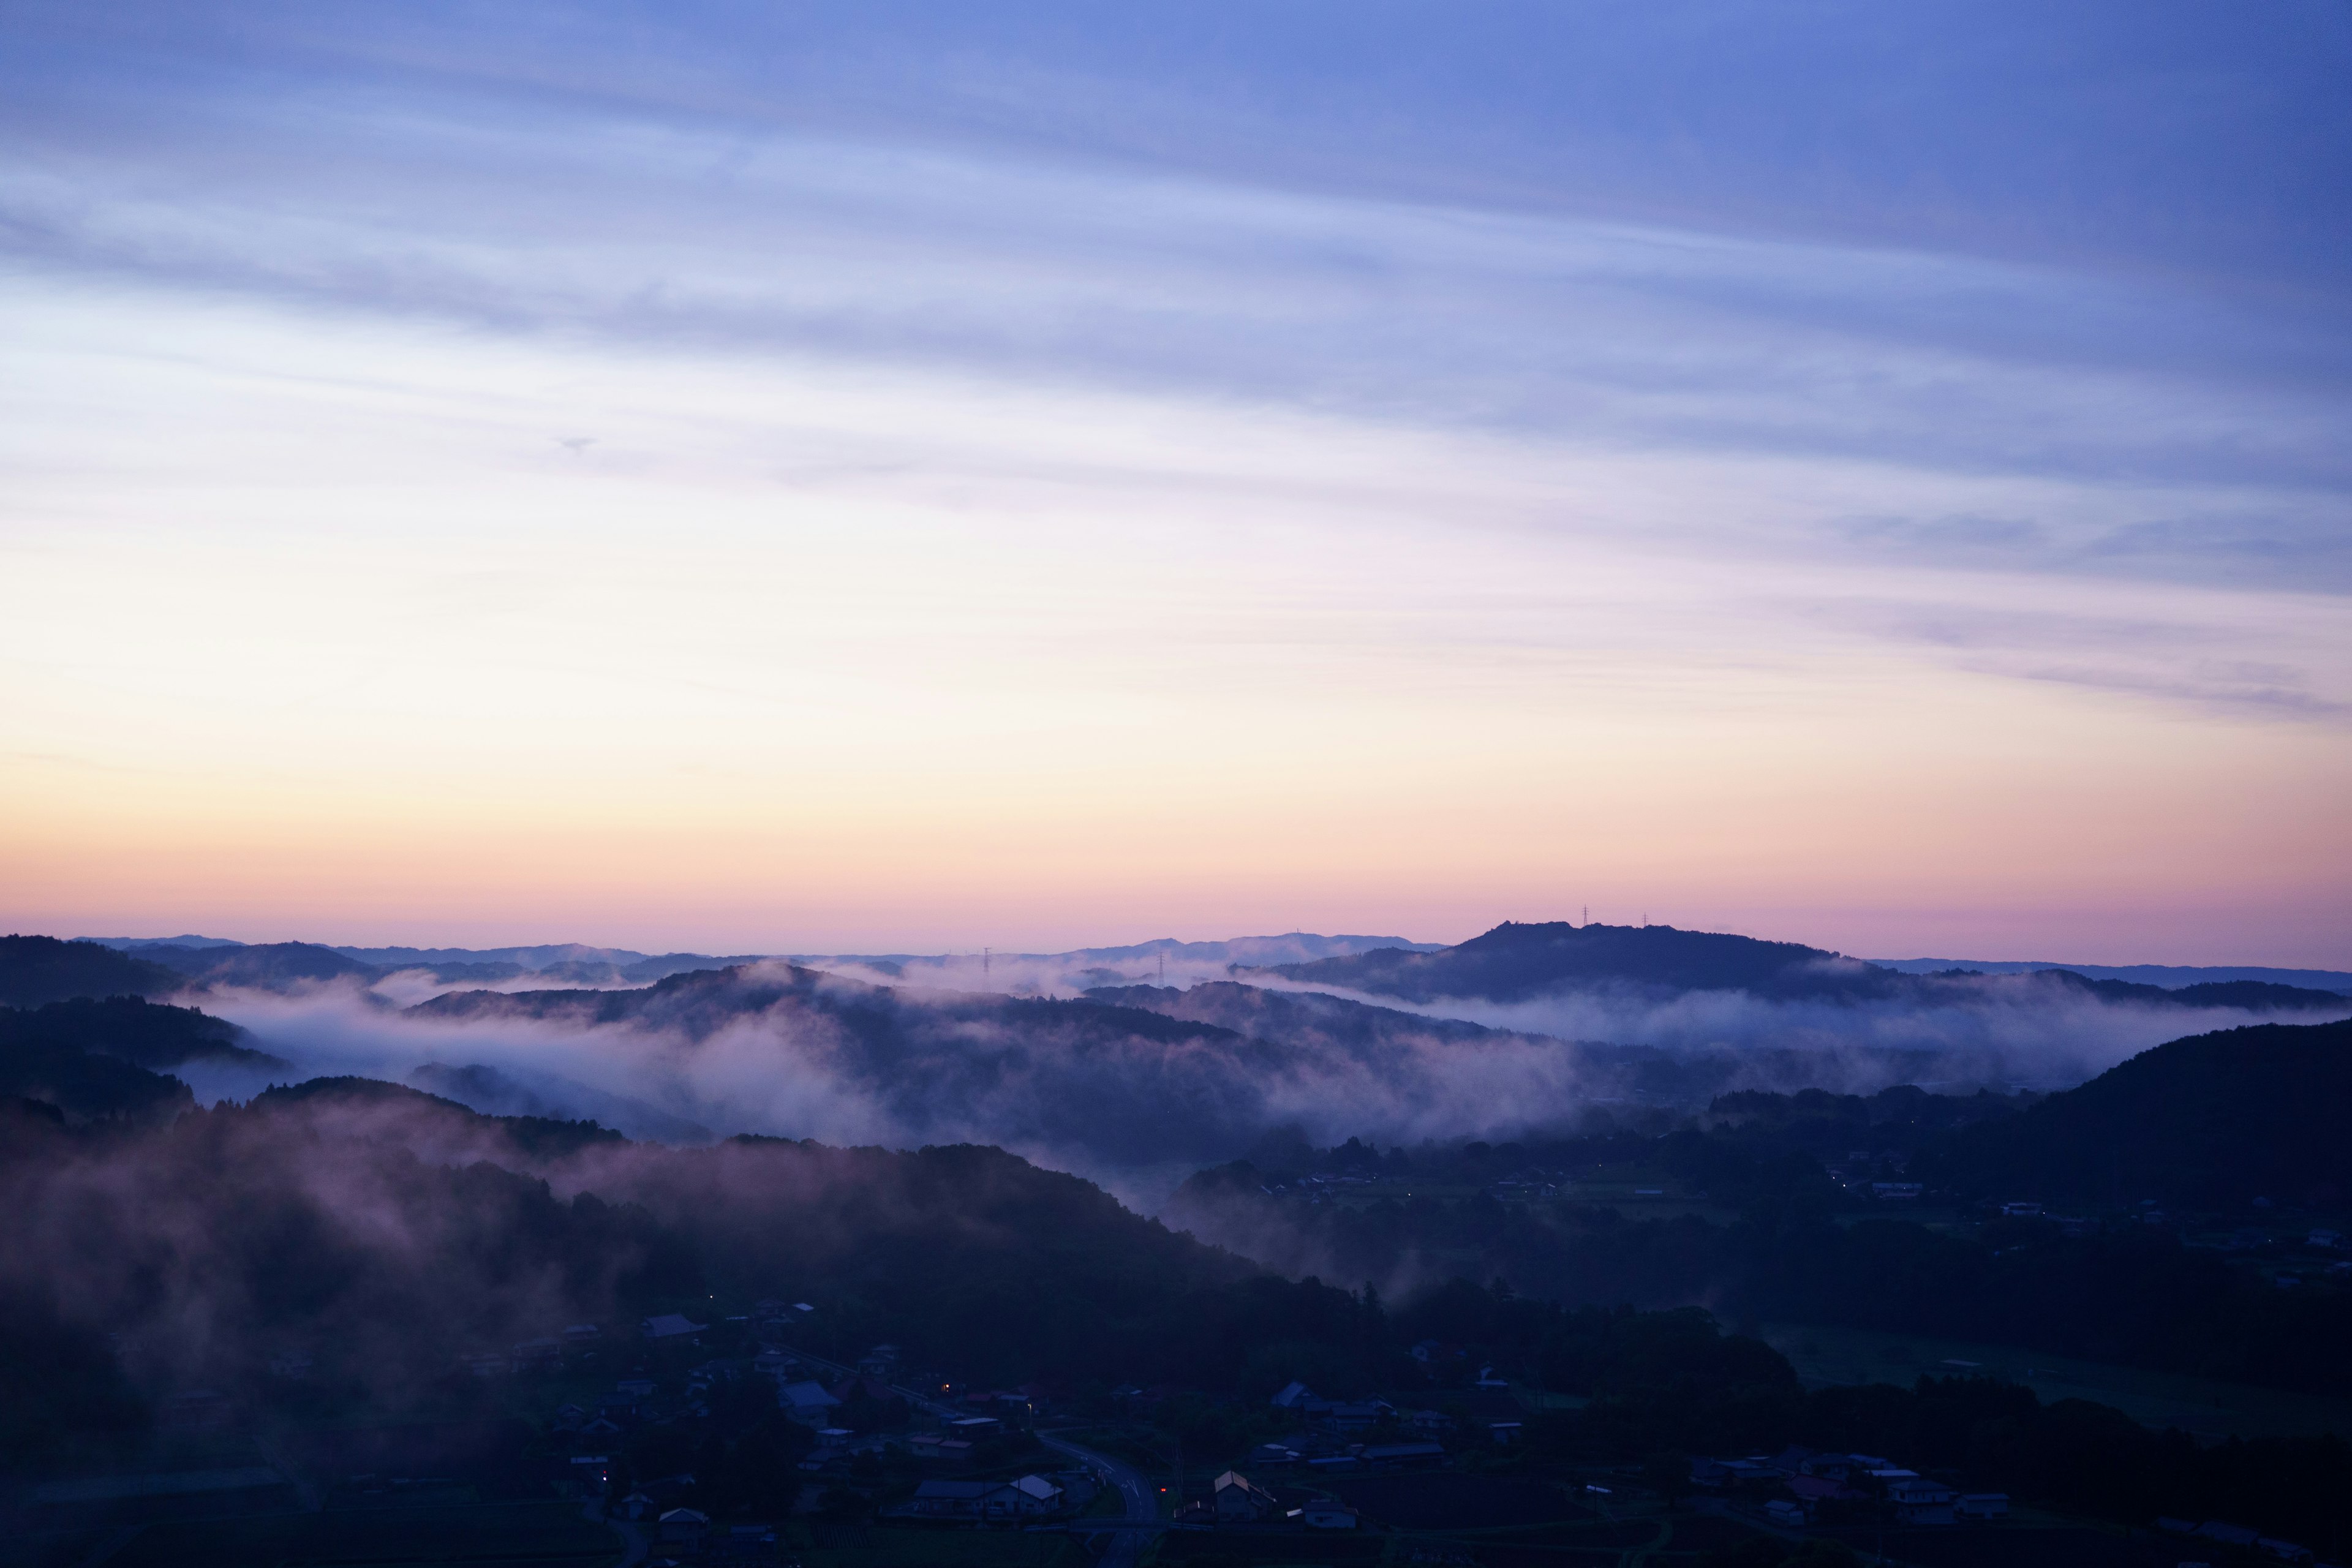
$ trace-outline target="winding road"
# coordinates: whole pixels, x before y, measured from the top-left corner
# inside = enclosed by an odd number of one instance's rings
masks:
[[[1120,1528],[1108,1531],[1113,1536],[1097,1568],[1131,1568],[1147,1539],[1160,1529],[1160,1521],[1155,1496],[1142,1476],[1129,1466],[1108,1456],[1078,1446],[1059,1437],[1039,1433],[1037,1440],[1051,1448],[1094,1470],[1120,1493],[1126,1507]],[[1084,1526],[1073,1524],[1072,1533],[1079,1533]]]

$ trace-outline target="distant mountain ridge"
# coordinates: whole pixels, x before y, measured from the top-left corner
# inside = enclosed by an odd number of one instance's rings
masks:
[[[2352,971],[2238,965],[2193,966],[2148,964],[2103,965],[2057,962],[1924,958],[1896,960],[1881,958],[1866,961],[1879,967],[1914,974],[1935,973],[1958,969],[1994,974],[2031,973],[2061,969],[2095,980],[2111,980],[2177,990],[2190,985],[2247,982],[2336,992],[2352,996]]]
[[[397,973],[425,972],[439,983],[459,984],[534,980],[593,987],[646,986],[677,973],[723,969],[778,959],[812,967],[845,967],[952,989],[988,988],[989,962],[977,953],[709,954],[681,952],[658,954],[579,943],[551,943],[488,948],[341,945],[302,942],[245,943],[219,938],[192,937],[78,939],[163,965],[201,984],[278,989],[348,978],[368,984]],[[1075,986],[1143,976],[1118,974],[1108,965],[1177,963],[1194,966],[1261,965],[1358,953],[1383,947],[1432,952],[1435,946],[1388,936],[1296,932],[1201,942],[1164,938],[1131,944],[1045,953],[999,952],[997,965],[1027,964],[1079,973]]]
[[[1988,976],[1963,971],[1910,975],[1803,944],[1660,926],[1507,922],[1457,946],[1430,952],[1388,949],[1261,970],[1297,984],[1393,997],[1424,1005],[1452,999],[1517,1004],[1576,990],[1614,990],[1661,997],[1696,991],[1737,991],[1776,1001],[1947,1003],[1996,995],[2024,980],[2112,1003],[2284,1011],[2322,1010],[2352,1005],[2336,993],[2241,981],[2167,989],[2051,970],[2026,976]]]

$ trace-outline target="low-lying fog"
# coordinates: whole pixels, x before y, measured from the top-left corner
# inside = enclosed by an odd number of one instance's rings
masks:
[[[851,963],[821,977],[778,961],[674,980],[658,999],[646,988],[574,989],[553,1004],[531,978],[452,989],[421,971],[272,992],[215,989],[196,1000],[310,1076],[346,1073],[407,1083],[488,1112],[590,1118],[638,1138],[686,1143],[751,1131],[845,1144],[996,1143],[1150,1205],[1192,1168],[1236,1156],[1271,1130],[1294,1128],[1319,1145],[1359,1136],[1387,1144],[1558,1131],[1656,1110],[1693,1110],[1728,1089],[1821,1087],[1865,1093],[1901,1081],[1963,1093],[1981,1085],[2066,1088],[2165,1039],[2264,1020],[2244,1010],[2114,1004],[2023,978],[1982,999],[1947,1005],[1764,1000],[1736,991],[1696,991],[1661,1001],[1583,990],[1507,1005],[1472,1000],[1410,1010],[1380,997],[1330,998],[1285,983],[1236,984],[1223,961],[1176,955],[1159,987],[1161,960],[943,959]],[[266,1085],[251,1073],[191,1064],[183,1073],[204,1100],[245,1099]],[[1071,997],[1099,985],[1124,985],[1118,1008],[1017,998]]]

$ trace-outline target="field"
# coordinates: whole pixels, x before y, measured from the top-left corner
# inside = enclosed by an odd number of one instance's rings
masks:
[[[2032,1387],[2045,1403],[2076,1397],[2111,1405],[2154,1427],[2175,1426],[2204,1438],[2352,1433],[2352,1403],[2220,1381],[2074,1360],[2008,1347],[1812,1325],[1767,1324],[1761,1336],[1787,1357],[1810,1384],[1886,1382],[1907,1386],[1923,1373],[1942,1376],[1967,1373],[1994,1375]]]

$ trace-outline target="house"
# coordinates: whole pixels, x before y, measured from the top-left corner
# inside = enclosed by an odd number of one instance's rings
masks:
[[[779,1403],[791,1419],[804,1424],[821,1426],[826,1424],[830,1415],[841,1403],[820,1384],[812,1380],[785,1384],[779,1388]]]
[[[636,1490],[621,1500],[619,1510],[623,1517],[634,1521],[654,1517],[660,1511],[655,1499],[643,1490]]]
[[[1432,1435],[1448,1433],[1454,1429],[1455,1423],[1450,1415],[1433,1408],[1413,1411],[1409,1417],[1409,1424],[1418,1432]]]
[[[672,1313],[646,1318],[641,1321],[640,1331],[645,1339],[658,1340],[696,1334],[705,1331],[709,1325],[696,1324],[681,1315]]]
[[[508,1363],[504,1356],[488,1352],[474,1352],[458,1357],[459,1365],[471,1375],[479,1379],[495,1378],[507,1371]]]
[[[616,1392],[641,1400],[649,1398],[656,1392],[657,1384],[653,1379],[640,1377],[619,1380],[615,1384]]]
[[[601,1415],[581,1426],[580,1435],[584,1437],[603,1441],[617,1437],[623,1435],[625,1428],[609,1415]]]
[[[709,1525],[709,1516],[696,1510],[683,1507],[667,1510],[658,1517],[659,1539],[664,1546],[676,1546],[690,1550],[698,1550]]]
[[[1516,1420],[1490,1422],[1486,1427],[1492,1442],[1499,1446],[1508,1446],[1518,1441],[1523,1431],[1523,1423]]]
[[[986,1504],[1003,1503],[1005,1513],[1014,1517],[1037,1517],[1059,1511],[1064,1505],[1065,1492],[1063,1488],[1048,1479],[1029,1473],[1000,1488],[985,1500]]]
[[[1357,1527],[1359,1517],[1356,1510],[1346,1504],[1334,1501],[1318,1501],[1307,1505],[1298,1511],[1300,1521],[1306,1528],[1322,1530],[1350,1530]]]
[[[966,1416],[951,1420],[946,1425],[950,1435],[971,1442],[980,1441],[1001,1434],[1003,1428],[1003,1421],[993,1416]]]
[[[560,1362],[562,1347],[560,1342],[551,1338],[541,1338],[516,1343],[510,1348],[509,1356],[513,1370],[519,1373],[548,1367]]]
[[[1214,1514],[1220,1523],[1253,1522],[1266,1518],[1278,1507],[1273,1495],[1236,1471],[1228,1470],[1216,1477],[1212,1487]]]
[[[601,1328],[594,1323],[580,1323],[568,1326],[562,1332],[562,1342],[567,1349],[577,1349],[592,1346],[601,1341]]]
[[[1246,1461],[1258,1468],[1276,1468],[1297,1464],[1302,1456],[1297,1449],[1279,1443],[1269,1442],[1258,1446],[1251,1451]]]
[[[2001,1204],[2001,1214],[2008,1217],[2040,1217],[2043,1212],[2043,1205],[2038,1202],[2021,1201],[2011,1201]]]
[[[2273,1557],[2291,1563],[2306,1563],[2314,1562],[2315,1556],[2311,1550],[2299,1544],[2273,1538],[2259,1537],[2255,1543],[2258,1549]]]
[[[2008,1517],[2009,1499],[2006,1493],[1973,1493],[1960,1495],[1952,1505],[1955,1517],[1962,1521],[1987,1521]]]
[[[2308,1233],[2305,1244],[2314,1248],[2333,1250],[2340,1245],[2341,1237],[2340,1233],[2328,1229],[2315,1229]]]
[[[1309,1402],[1318,1402],[1312,1390],[1300,1382],[1293,1381],[1273,1395],[1271,1402],[1276,1407],[1302,1412]]]
[[[1339,1431],[1360,1430],[1394,1417],[1396,1408],[1383,1400],[1375,1400],[1331,1404],[1320,1415],[1327,1425]]]
[[[1366,1465],[1392,1467],[1443,1460],[1445,1451],[1442,1446],[1433,1442],[1422,1441],[1370,1446],[1363,1448],[1360,1457]]]
[[[1768,1501],[1765,1506],[1766,1516],[1772,1523],[1786,1528],[1800,1528],[1807,1521],[1806,1510],[1801,1502],[1782,1499],[1775,1499]]]
[[[1885,1484],[1885,1496],[1895,1507],[1898,1518],[1906,1523],[1916,1525],[1947,1525],[1954,1522],[1954,1507],[1958,1495],[1951,1488],[1912,1475],[1908,1479],[1894,1479]]]
[[[556,1409],[551,1419],[551,1429],[559,1432],[577,1431],[587,1420],[587,1413],[577,1404],[566,1403]]]

